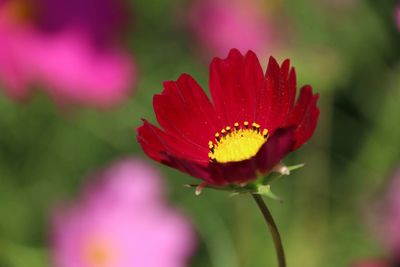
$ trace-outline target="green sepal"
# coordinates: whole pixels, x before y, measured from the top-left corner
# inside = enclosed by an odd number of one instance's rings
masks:
[[[257,187],[257,191],[252,194],[258,194],[264,196],[265,196],[272,199],[277,201],[282,202],[282,199],[280,198],[271,191],[271,186],[269,185],[260,185]]]
[[[287,166],[289,170],[289,171],[293,171],[294,170],[299,169],[305,166],[305,164],[303,163],[299,164],[290,166]]]
[[[249,193],[253,194],[257,194],[268,197],[271,199],[281,202],[282,202],[282,199],[280,198],[271,191],[271,186],[269,185],[265,185],[258,183],[259,184],[253,183],[247,185],[242,187],[234,185],[231,185],[223,187],[216,187],[207,185],[205,188],[209,188],[217,190],[221,190],[230,192],[230,196],[235,196],[241,194],[245,194]],[[195,184],[188,184],[190,185],[185,185],[185,187],[194,188],[196,188],[196,195],[199,195],[198,191],[199,185]]]
[[[279,173],[273,172],[267,175],[268,176],[261,177],[257,180],[261,183],[265,185],[271,184],[273,182],[279,179],[283,176],[289,176]],[[290,166],[286,166],[290,173],[295,170],[302,168],[305,164],[303,163],[301,164],[299,164]]]

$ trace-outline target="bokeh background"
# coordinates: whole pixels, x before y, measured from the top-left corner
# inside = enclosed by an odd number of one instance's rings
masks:
[[[152,109],[152,96],[161,91],[163,80],[176,80],[181,73],[190,73],[206,89],[208,82],[208,63],[213,56],[226,57],[229,47],[239,46],[244,52],[247,46],[257,52],[265,67],[269,54],[281,60],[290,58],[297,71],[298,85],[311,84],[320,95],[319,105],[321,114],[317,131],[309,143],[286,159],[285,164],[306,163],[305,167],[273,184],[273,191],[283,199],[283,203],[267,200],[279,226],[287,255],[288,266],[325,267],[348,266],[357,259],[386,257],[387,253],[368,227],[368,215],[377,196],[382,193],[393,170],[400,162],[400,34],[396,22],[396,2],[367,0],[320,0],[220,1],[228,15],[220,14],[208,6],[214,1],[194,1],[133,0],[125,3],[123,27],[118,29],[118,38],[112,37],[111,43],[121,49],[133,66],[127,83],[130,92],[108,106],[96,100],[87,101],[61,93],[54,93],[48,88],[59,86],[42,79],[29,83],[30,97],[10,97],[11,86],[4,77],[0,81],[0,267],[39,267],[52,266],[48,260],[49,211],[57,202],[76,197],[88,174],[115,159],[127,155],[145,156],[135,139],[135,128],[139,126],[143,117],[156,121]],[[183,185],[197,181],[176,171],[153,163],[164,174],[170,202],[190,218],[198,237],[197,248],[188,266],[233,267],[277,266],[270,235],[258,210],[249,195],[230,196],[225,192],[206,190],[199,196]],[[229,9],[238,4],[237,10],[246,11],[246,5],[254,5],[246,18]],[[96,26],[113,24],[115,17],[100,16]],[[258,18],[253,30],[239,28],[250,18]],[[104,52],[103,40],[95,35],[96,51]],[[31,17],[16,10],[15,15],[26,23]],[[22,56],[17,63],[31,65],[30,56]],[[97,7],[92,0],[87,9],[96,14]],[[43,27],[43,33],[51,35],[56,30]],[[0,73],[7,60],[0,56]],[[27,0],[18,3],[33,8]],[[195,5],[205,5],[200,12]],[[38,64],[46,60],[46,52]]]

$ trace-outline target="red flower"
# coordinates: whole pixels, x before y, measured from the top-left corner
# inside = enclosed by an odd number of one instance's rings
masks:
[[[237,49],[232,49],[226,59],[214,58],[210,66],[210,76],[209,85],[213,104],[198,83],[189,74],[182,74],[177,81],[165,81],[163,93],[153,96],[153,107],[161,129],[144,120],[144,124],[138,128],[137,139],[144,151],[150,158],[203,180],[209,185],[220,186],[231,184],[243,184],[255,179],[259,175],[266,174],[290,152],[300,147],[311,137],[315,129],[319,114],[317,106],[318,95],[313,95],[311,86],[303,86],[296,103],[296,76],[294,68],[290,66],[290,60],[285,60],[280,67],[275,59],[271,56],[265,76],[255,53],[249,51],[244,57]]]

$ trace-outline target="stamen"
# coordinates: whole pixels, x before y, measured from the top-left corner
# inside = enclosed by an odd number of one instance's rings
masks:
[[[209,144],[209,148],[211,152],[212,151],[214,150],[214,145],[213,144]]]
[[[219,141],[220,139],[220,135],[221,134],[217,133],[215,135],[216,140]]]
[[[109,266],[114,265],[115,259],[114,249],[104,240],[99,240],[93,239],[95,240],[89,240],[87,244],[83,247],[84,251],[84,258],[87,264],[87,265],[94,266]]]
[[[234,122],[233,129],[229,126],[227,126],[215,134],[215,141],[209,141],[209,153],[208,155],[211,161],[223,163],[241,161],[253,157],[267,140],[268,136],[268,130],[264,129],[260,133],[260,125],[255,122],[252,123],[250,129],[248,121],[244,121],[241,129],[239,122]]]
[[[252,126],[255,131],[259,132],[260,125],[254,122],[253,124],[252,122]]]

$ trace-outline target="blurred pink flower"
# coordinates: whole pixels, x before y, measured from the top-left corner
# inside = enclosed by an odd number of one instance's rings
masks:
[[[191,228],[186,219],[180,214],[166,205],[162,196],[163,187],[158,173],[142,161],[131,159],[125,159],[114,164],[105,170],[92,177],[91,183],[85,188],[82,198],[76,204],[56,210],[52,222],[52,254],[55,267],[130,267],[134,266],[147,267],[182,267],[187,265],[188,259],[194,248],[194,236]]]
[[[250,49],[260,55],[266,53],[276,38],[272,24],[264,13],[260,1],[254,0],[195,0],[188,13],[189,19],[189,26],[199,41],[212,55],[223,56],[227,54],[232,47],[239,49],[243,54]]]
[[[386,247],[391,254],[394,259],[400,261],[400,193],[400,168],[393,173],[390,181],[384,196],[381,200],[379,204],[374,226],[375,229],[382,242]]]
[[[380,261],[377,261],[371,260],[369,261],[361,261],[354,264],[350,267],[390,267],[390,265],[384,262]]]
[[[369,260],[361,261],[356,264],[352,265],[352,267],[386,267],[399,266],[400,262],[400,193],[399,195],[400,187],[400,167],[391,176],[386,189],[383,195],[376,199],[366,207],[367,220],[386,250],[388,252],[384,260]]]
[[[29,10],[29,3],[4,0],[0,3],[0,82],[9,96],[17,100],[24,100],[30,97],[32,85],[44,86],[50,96],[57,102],[63,105],[72,104],[85,105],[103,108],[115,106],[128,97],[136,79],[136,70],[130,55],[121,48],[113,31],[118,29],[106,27],[111,21],[99,21],[99,18],[89,16],[85,17],[87,21],[79,20],[67,15],[85,11],[80,10],[79,1],[66,1],[54,0],[52,5],[43,0],[32,1],[36,13],[42,16],[25,15],[20,10],[25,8]],[[118,5],[110,0],[103,0],[93,5],[99,10],[106,9],[110,4]],[[89,30],[96,28],[85,26],[95,18],[99,28],[105,28],[109,30],[102,32]],[[48,19],[46,14],[51,14],[55,18],[64,18],[60,21]],[[58,5],[66,8],[57,10]],[[103,7],[99,3],[109,3]],[[90,1],[92,0],[82,0],[81,3]],[[86,11],[90,11],[90,7],[86,7]],[[45,5],[51,5],[51,9]]]
[[[400,31],[400,3],[398,3],[395,8],[395,14],[394,12],[396,26],[397,26],[398,31]]]

